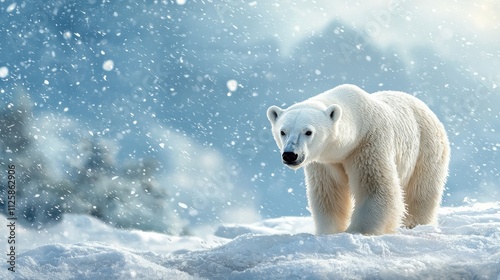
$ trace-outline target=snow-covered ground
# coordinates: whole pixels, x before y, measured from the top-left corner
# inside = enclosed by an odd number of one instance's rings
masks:
[[[302,217],[286,217],[267,220],[247,225],[224,225],[205,237],[172,236],[146,232],[114,229],[93,218],[81,215],[65,215],[63,222],[48,230],[40,232],[18,228],[16,233],[17,255],[15,273],[8,271],[4,259],[0,279],[232,279],[402,279],[500,279],[500,202],[459,207],[441,208],[439,216],[439,226],[420,226],[412,230],[402,229],[396,234],[379,236],[354,235],[345,233],[325,236],[316,236],[311,233],[313,226],[311,219]],[[8,245],[2,237],[3,249]],[[7,223],[6,217],[2,216],[3,224]]]

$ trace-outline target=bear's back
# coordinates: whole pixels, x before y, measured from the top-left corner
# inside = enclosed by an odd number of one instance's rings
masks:
[[[336,104],[341,106],[345,109],[350,110],[354,107],[358,107],[366,102],[366,98],[369,94],[362,89],[357,86],[349,84],[343,84],[312,97],[302,102],[302,103],[313,104],[322,104],[325,108],[331,105]]]
[[[402,118],[407,118],[413,115],[416,119],[421,120],[429,121],[433,123],[440,123],[437,117],[432,111],[424,102],[410,94],[398,91],[379,91],[381,92],[376,92],[370,95],[373,99],[386,105],[388,110],[392,111],[395,115],[395,117]]]

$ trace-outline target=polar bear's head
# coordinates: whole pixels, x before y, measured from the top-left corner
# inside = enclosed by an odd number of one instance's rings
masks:
[[[320,161],[324,152],[326,147],[329,143],[328,139],[335,138],[335,127],[342,114],[341,106],[336,105],[332,105],[326,108],[319,106],[301,105],[297,104],[287,109],[282,109],[276,106],[271,106],[267,111],[267,116],[272,126],[272,132],[277,145],[280,149],[283,163],[293,169],[297,169],[311,162]]]

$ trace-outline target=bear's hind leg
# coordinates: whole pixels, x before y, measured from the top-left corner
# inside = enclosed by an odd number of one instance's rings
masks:
[[[437,211],[440,205],[446,179],[448,166],[446,158],[438,161],[428,159],[430,160],[419,160],[419,162],[416,166],[412,176],[408,184],[405,189],[405,202],[407,209],[407,213],[403,220],[404,227],[412,228],[418,225],[431,224],[437,223],[436,222]]]
[[[341,165],[329,165],[317,163],[312,163],[306,166],[305,171],[307,187],[307,194],[311,213],[314,220],[316,230],[316,234],[329,234],[342,232],[347,228],[352,210],[352,204],[347,177],[343,168]]]
[[[408,228],[413,228],[419,225],[434,224],[436,221],[437,211],[441,202],[441,197],[443,194],[444,184],[446,180],[446,176],[441,176],[434,170],[428,170],[427,172],[421,171],[415,173],[408,184],[405,193],[405,201],[407,213],[403,220],[404,226]]]

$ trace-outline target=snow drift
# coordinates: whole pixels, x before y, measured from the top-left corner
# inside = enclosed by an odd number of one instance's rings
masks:
[[[288,217],[266,220],[248,225],[222,225],[216,232],[205,237],[171,236],[134,230],[118,230],[103,224],[96,219],[80,215],[65,215],[62,223],[43,232],[20,229],[18,233],[20,243],[27,248],[18,255],[15,273],[3,268],[0,274],[1,279],[235,279],[355,279],[359,278],[382,279],[424,279],[435,278],[462,279],[500,279],[500,202],[459,207],[441,208],[438,226],[420,226],[412,230],[402,229],[396,234],[379,236],[366,236],[343,233],[334,235],[316,236],[310,233],[313,227],[311,218]]]

